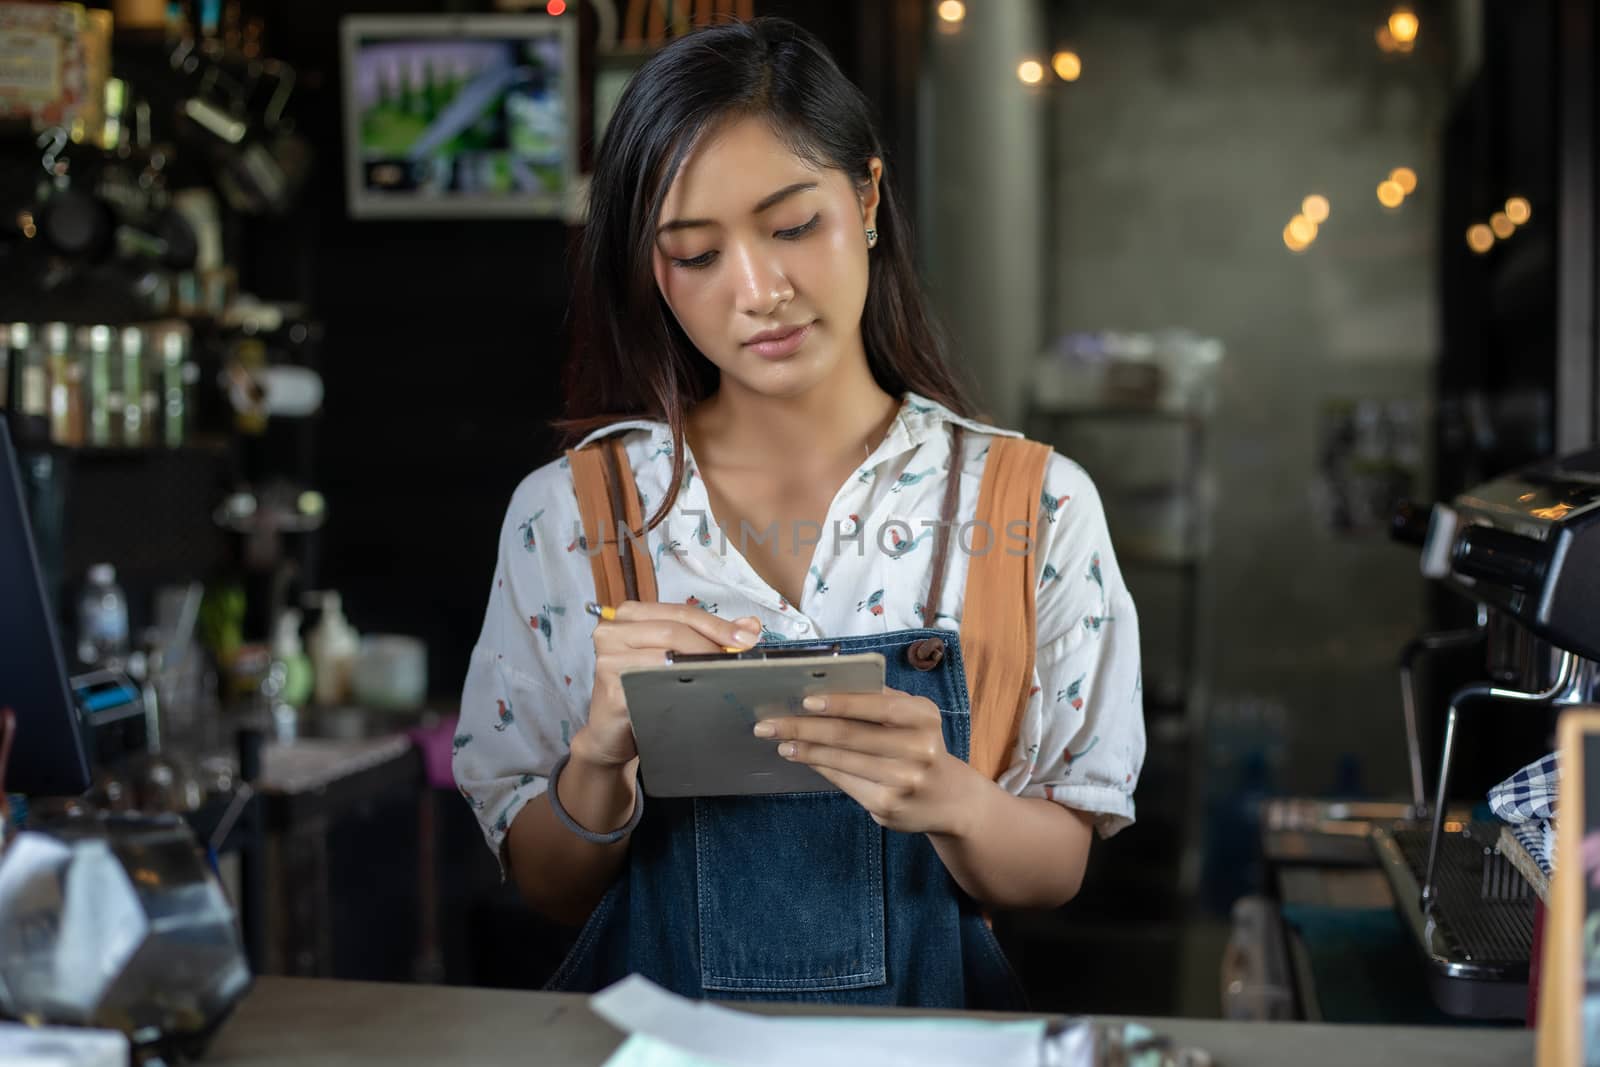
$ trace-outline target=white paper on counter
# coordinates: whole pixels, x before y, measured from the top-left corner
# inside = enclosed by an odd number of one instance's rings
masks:
[[[124,1035],[116,1031],[54,1027],[33,1027],[12,1023],[0,1023],[0,1063],[8,1067],[126,1067],[129,1057],[129,1042]]]
[[[1093,1063],[1093,1032],[1087,1023],[1046,1039],[1046,1021],[1037,1018],[1000,1022],[967,1018],[910,1016],[902,1018],[829,1016],[775,1017],[739,1011],[669,993],[642,977],[634,974],[590,997],[591,1008],[613,1026],[633,1036],[608,1060],[608,1067],[699,1067],[718,1064],[733,1067],[843,1067],[850,1064],[871,1064],[881,1067],[966,1067],[980,1062],[985,1067],[1038,1067],[1042,1063],[1087,1067]]]
[[[662,1041],[639,1034],[630,1034],[624,1042],[601,1067],[724,1067],[723,1064],[704,1059],[679,1049]]]

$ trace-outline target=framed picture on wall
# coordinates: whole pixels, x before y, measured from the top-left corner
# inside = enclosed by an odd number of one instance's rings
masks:
[[[553,16],[442,16],[351,16],[342,21],[344,138],[348,211],[355,218],[568,217],[578,184],[578,20]]]

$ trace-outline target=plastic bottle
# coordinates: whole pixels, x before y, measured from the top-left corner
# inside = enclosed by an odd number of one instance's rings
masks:
[[[297,709],[305,707],[313,693],[313,669],[311,661],[305,653],[300,636],[301,612],[289,607],[280,615],[272,647],[272,658],[284,665],[285,677],[280,699]]]
[[[309,636],[309,648],[315,679],[315,700],[318,705],[333,706],[345,702],[349,693],[351,673],[359,645],[359,636],[343,616],[341,598],[337,592],[326,592],[322,598],[322,616]]]
[[[128,600],[117,582],[115,568],[110,563],[98,563],[89,568],[86,584],[79,599],[79,657],[85,666],[106,669],[119,669],[127,660],[129,641]]]

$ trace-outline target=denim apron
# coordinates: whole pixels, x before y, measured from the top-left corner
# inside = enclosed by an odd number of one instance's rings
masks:
[[[623,872],[596,908],[547,988],[591,992],[634,972],[680,995],[728,1000],[770,1000],[1002,1010],[1025,1008],[1022,988],[977,906],[953,880],[925,834],[893,832],[876,824],[857,801],[839,791],[754,797],[648,798]],[[966,762],[969,757],[970,715],[968,691],[956,632],[939,629],[906,629],[878,635],[837,638],[842,653],[879,652],[885,657],[887,685],[930,700],[940,708],[946,750]]]

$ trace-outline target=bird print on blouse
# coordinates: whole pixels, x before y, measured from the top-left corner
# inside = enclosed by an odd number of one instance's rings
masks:
[[[1086,631],[1092,634],[1099,634],[1105,624],[1115,620],[1112,616],[1104,615],[1088,615],[1083,618],[1082,622]]]
[[[552,616],[565,615],[565,606],[545,604],[541,606],[541,613],[530,617],[530,625],[544,636],[548,651],[554,652]]]
[[[935,626],[940,619],[944,619],[956,624],[958,629],[960,620],[958,615],[941,612],[935,612],[931,621]],[[924,618],[924,606],[920,601],[914,605],[913,611],[916,617],[919,621]]]
[[[875,616],[882,616],[884,612],[884,589],[878,589],[867,598],[858,602],[856,609],[858,612],[865,609]]]
[[[895,484],[891,487],[890,492],[898,493],[907,488],[918,484],[927,478],[938,473],[937,468],[929,468],[914,473],[907,472],[900,475],[896,480]]]
[[[813,589],[814,594],[819,596],[827,593],[829,588],[820,570],[816,565],[812,565],[809,569],[808,573],[814,578],[815,583]]]
[[[1074,764],[1093,750],[1099,740],[1098,735],[1093,735],[1083,749],[1076,753],[1071,752],[1070,747],[1063,751],[1063,758],[1068,774],[1072,769]]]
[[[897,528],[891,526],[887,528],[890,539],[890,544],[886,552],[890,559],[900,559],[908,555],[929,538],[933,532],[933,528],[925,528],[922,533],[912,538],[903,537]]]
[[[1081,693],[1082,686],[1085,680],[1085,676],[1080,676],[1066,687],[1058,692],[1056,698],[1057,702],[1064,700],[1069,701],[1074,710],[1082,710],[1084,703]]]
[[[1053,495],[1047,491],[1041,493],[1041,502],[1046,520],[1051,524],[1055,523],[1061,506],[1069,500],[1069,496],[1059,496]]]
[[[532,552],[536,550],[536,530],[535,525],[544,512],[544,509],[540,509],[526,519],[519,527],[522,537],[522,544],[525,551]]]

